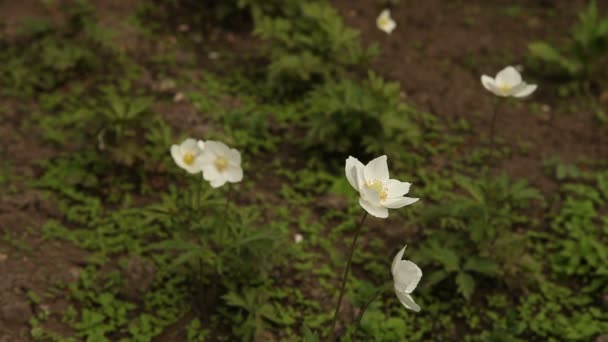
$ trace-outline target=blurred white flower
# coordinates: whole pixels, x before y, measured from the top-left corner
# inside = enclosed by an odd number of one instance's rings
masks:
[[[295,234],[294,235],[294,241],[297,245],[297,243],[301,243],[303,240],[303,236],[301,234],[297,233]]]
[[[199,141],[197,145],[205,147],[201,156],[202,171],[204,179],[210,182],[210,185],[214,188],[220,187],[227,182],[235,183],[241,181],[243,177],[243,171],[241,167],[241,156],[239,151],[229,147],[221,142],[208,140],[204,142]]]
[[[383,155],[370,161],[367,165],[363,165],[360,161],[351,156],[346,160],[345,169],[346,176],[350,184],[359,192],[360,196],[359,202],[363,209],[373,216],[380,218],[384,218],[388,217],[388,209],[395,209],[415,203],[419,198],[404,197],[409,191],[411,183],[401,181],[393,179],[389,179],[389,174],[387,162],[387,156]]]
[[[202,161],[201,154],[203,150],[200,148],[196,140],[188,138],[179,145],[172,145],[170,150],[172,158],[177,165],[181,168],[192,174],[198,173],[202,171]]]
[[[218,52],[214,51],[210,51],[208,54],[208,58],[212,60],[215,60],[219,58],[220,56],[220,54]]]
[[[394,258],[391,269],[394,282],[394,286],[395,292],[398,298],[405,307],[416,312],[420,311],[420,306],[416,304],[411,295],[411,294],[417,286],[422,276],[422,271],[416,264],[408,260],[401,260],[407,246],[404,246],[396,255]]]
[[[388,9],[384,9],[380,14],[376,20],[377,26],[379,29],[389,34],[396,28],[396,23],[391,17],[390,10]]]
[[[182,92],[178,92],[176,93],[175,94],[173,100],[175,102],[180,102],[184,100],[185,98],[184,94]]]
[[[513,66],[508,66],[496,74],[495,78],[486,75],[482,75],[481,80],[482,83],[485,88],[496,95],[502,97],[511,97],[522,98],[530,95],[537,89],[537,85],[531,84],[527,84],[523,81],[519,72]]]

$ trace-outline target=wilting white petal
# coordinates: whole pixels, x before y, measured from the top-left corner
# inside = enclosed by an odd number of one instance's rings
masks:
[[[396,294],[401,303],[407,308],[416,312],[419,312],[421,309],[419,305],[415,303],[415,302],[411,296],[412,295],[402,292],[401,292],[396,289],[395,290]]]
[[[417,286],[422,276],[422,270],[414,263],[408,260],[401,260],[397,262],[396,271],[394,275],[394,279],[395,287],[402,291],[406,293],[412,293]]]

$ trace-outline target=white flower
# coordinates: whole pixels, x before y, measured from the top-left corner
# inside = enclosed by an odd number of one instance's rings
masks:
[[[192,174],[198,173],[202,171],[202,163],[201,154],[203,150],[199,145],[195,139],[188,138],[179,145],[172,145],[170,150],[172,158],[179,167],[183,169]]]
[[[498,96],[505,97],[510,97],[523,98],[533,93],[537,89],[537,85],[530,84],[530,85],[523,82],[521,75],[513,66],[508,66],[496,74],[495,78],[486,75],[482,75],[481,82],[486,89]]]
[[[388,218],[388,209],[395,209],[412,204],[419,200],[418,198],[403,197],[409,192],[411,183],[403,182],[393,179],[389,179],[389,175],[386,155],[371,160],[367,165],[363,165],[360,161],[351,156],[346,160],[345,169],[346,176],[349,182],[360,194],[359,202],[363,209],[373,216],[381,218]]]
[[[203,144],[204,150],[201,156],[203,176],[205,180],[209,181],[211,186],[215,188],[222,186],[227,182],[237,183],[241,181],[243,177],[243,171],[241,167],[241,156],[238,150],[230,148],[221,142],[209,140],[204,142],[198,142]]]
[[[389,34],[396,28],[396,24],[394,20],[391,18],[390,11],[389,9],[384,9],[380,14],[378,17],[376,22],[379,29]]]
[[[392,264],[391,271],[393,276],[395,292],[398,298],[405,307],[416,312],[420,311],[420,306],[416,304],[410,294],[412,293],[417,286],[422,276],[422,271],[416,264],[408,260],[401,260],[407,246],[404,246],[395,256]]]

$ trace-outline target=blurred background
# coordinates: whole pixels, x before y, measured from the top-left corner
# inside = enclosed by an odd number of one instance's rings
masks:
[[[348,249],[361,213],[358,195],[344,177],[344,160],[352,155],[364,163],[386,153],[392,178],[413,183],[408,196],[422,198],[418,203],[391,212],[389,219],[368,218],[358,243],[335,335],[343,341],[608,341],[608,1],[569,0],[425,0],[330,0],[169,0],[163,1],[123,0],[0,0],[0,341],[327,341]],[[213,189],[198,176],[189,175],[174,164],[168,149],[188,138],[222,141],[241,152],[245,177],[241,183]],[[393,292],[390,268],[393,255],[407,243],[405,257],[422,267],[424,277],[412,295],[423,309],[418,314],[403,307]],[[494,76],[506,66],[514,66],[537,91],[523,99],[498,97],[482,87],[481,75]],[[389,33],[379,28],[378,17],[387,8],[397,27]]]

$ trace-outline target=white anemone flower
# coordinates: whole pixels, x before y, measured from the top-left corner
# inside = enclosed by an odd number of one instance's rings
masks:
[[[220,187],[227,182],[236,183],[241,181],[243,177],[243,171],[241,167],[241,155],[239,151],[229,147],[221,142],[208,140],[204,142],[204,150],[201,159],[203,175],[204,179],[210,182],[210,185],[214,188]]]
[[[177,165],[181,168],[192,174],[198,173],[202,171],[201,155],[203,150],[199,145],[195,139],[188,138],[179,145],[172,145],[170,150],[172,158]]]
[[[380,14],[376,20],[377,26],[379,29],[389,34],[396,28],[396,23],[391,17],[390,10],[388,9],[384,9]]]
[[[411,295],[417,286],[422,276],[422,270],[414,263],[408,260],[401,260],[407,246],[405,246],[395,255],[392,265],[391,270],[394,282],[395,293],[400,301],[406,308],[417,312],[421,309],[419,305],[415,303]]]
[[[495,78],[482,74],[481,81],[484,87],[489,91],[500,97],[511,97],[522,98],[530,95],[537,89],[537,85],[533,84],[528,84],[523,81],[520,72],[514,67],[508,66],[496,74]]]
[[[415,203],[419,198],[404,197],[409,191],[411,183],[401,181],[393,179],[389,179],[389,174],[387,162],[387,156],[383,155],[370,161],[367,165],[363,165],[360,161],[351,156],[346,160],[345,169],[346,176],[350,184],[359,192],[360,196],[359,202],[363,209],[373,216],[380,218],[384,218],[388,217],[388,209],[395,209]]]

